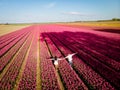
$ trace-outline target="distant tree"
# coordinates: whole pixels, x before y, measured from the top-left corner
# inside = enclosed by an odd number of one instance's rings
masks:
[[[9,23],[5,23],[5,25],[9,25]]]
[[[113,18],[112,21],[120,21],[120,19],[118,18]]]

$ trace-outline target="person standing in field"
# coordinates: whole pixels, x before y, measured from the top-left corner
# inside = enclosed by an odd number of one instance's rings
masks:
[[[72,62],[73,58],[72,57],[76,54],[78,53],[72,53],[74,54],[69,54],[64,58],[68,59],[69,64],[72,66]]]
[[[51,59],[53,63],[57,70],[58,66],[58,60],[62,60],[62,58],[57,58],[57,56],[56,56],[52,58]]]

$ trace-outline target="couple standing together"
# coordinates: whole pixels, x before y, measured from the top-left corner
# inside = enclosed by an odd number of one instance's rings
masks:
[[[50,60],[52,60],[54,65],[57,67],[58,67],[58,61],[60,60],[67,59],[70,65],[72,66],[72,57],[76,54],[78,53],[72,53],[74,54],[69,54],[64,58],[59,58],[56,56],[51,58]]]

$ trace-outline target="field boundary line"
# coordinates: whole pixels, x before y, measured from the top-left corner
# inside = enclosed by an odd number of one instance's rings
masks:
[[[64,86],[60,77],[58,70],[54,70],[57,72],[55,73],[57,78],[58,84],[60,88],[60,90],[65,90]]]
[[[37,83],[36,90],[41,90],[41,80],[40,75],[41,77],[41,73],[40,69],[41,71],[40,64],[40,41],[37,41],[37,69],[36,67],[37,71],[37,76],[36,80],[37,78],[36,83],[37,81],[36,85]],[[39,38],[38,40],[40,40]]]

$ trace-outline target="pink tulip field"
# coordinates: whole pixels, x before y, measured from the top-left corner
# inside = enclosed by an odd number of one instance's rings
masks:
[[[42,25],[33,25],[11,33],[1,36],[0,37],[0,90],[119,90],[120,88],[120,33],[105,32],[101,30],[102,31],[95,30],[92,28],[83,27],[79,28],[66,26],[67,25],[51,24],[44,24]],[[73,56],[72,65],[70,65],[68,59],[64,58],[69,54],[73,54],[71,53],[77,53]],[[56,67],[51,59],[51,58],[56,56],[62,59],[58,61],[58,66]]]

